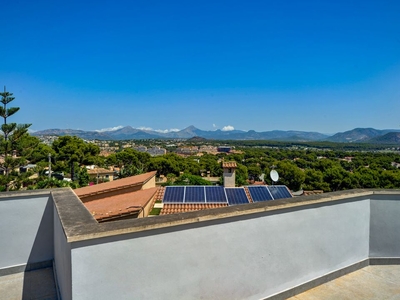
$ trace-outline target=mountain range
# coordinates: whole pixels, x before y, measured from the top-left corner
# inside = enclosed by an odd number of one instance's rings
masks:
[[[151,130],[139,129],[130,126],[126,126],[117,130],[103,131],[90,131],[66,129],[49,129],[35,132],[32,134],[37,136],[50,135],[54,135],[58,136],[71,135],[77,136],[84,139],[91,140],[95,139],[102,140],[123,140],[146,139],[188,139],[194,137],[199,137],[207,139],[222,140],[264,140],[305,142],[310,141],[325,141],[347,143],[368,143],[391,144],[400,144],[400,130],[379,130],[371,128],[358,128],[348,131],[335,134],[331,136],[316,132],[294,131],[292,130],[288,131],[276,130],[263,132],[236,130],[225,131],[221,130],[207,131],[201,130],[193,126],[178,131],[166,132],[160,132]]]

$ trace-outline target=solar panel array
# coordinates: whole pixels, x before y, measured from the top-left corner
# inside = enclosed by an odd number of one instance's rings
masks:
[[[166,203],[227,203],[227,199],[225,194],[225,190],[223,187],[217,186],[167,186],[164,193],[163,202]]]
[[[189,187],[185,187],[185,197],[184,202],[187,203],[205,203],[204,187],[203,186],[199,186],[195,187],[196,186],[191,186]]]
[[[245,204],[250,202],[249,201],[244,188],[225,188],[221,186],[166,186],[163,199],[163,203],[227,203],[231,205]],[[291,198],[292,196],[287,187],[282,185],[276,185],[272,186],[249,186],[247,187],[254,202],[268,201],[286,198]]]
[[[266,186],[248,186],[248,189],[252,198],[253,202],[267,201],[272,200],[274,199],[269,191]]]
[[[244,204],[249,203],[249,201],[245,192],[244,188],[225,188],[225,190],[228,200],[228,204],[231,205]]]
[[[207,203],[226,203],[227,201],[224,187],[220,186],[207,186],[205,188]]]
[[[176,187],[167,187],[164,194],[163,202],[170,203],[182,203],[184,199],[184,197],[185,187],[178,186]]]
[[[280,199],[288,198],[292,198],[293,197],[292,195],[286,186],[282,185],[273,185],[267,187],[270,192],[272,196],[275,200]]]

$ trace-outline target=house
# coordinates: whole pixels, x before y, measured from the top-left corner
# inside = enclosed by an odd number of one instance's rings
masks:
[[[89,169],[87,172],[89,176],[90,181],[98,183],[98,182],[113,181],[114,179],[114,170],[107,169],[103,168],[96,167]]]
[[[128,193],[123,193],[119,195],[115,195],[106,197],[96,200],[85,202],[84,205],[98,222],[103,222],[133,218],[140,218],[147,217],[154,204],[154,198],[158,189],[157,187],[146,189]]]
[[[104,222],[119,219],[147,217],[154,203],[156,194],[158,189],[155,184],[155,179],[156,171],[129,177],[117,180],[99,184],[80,188],[74,190],[75,193],[98,222]]]

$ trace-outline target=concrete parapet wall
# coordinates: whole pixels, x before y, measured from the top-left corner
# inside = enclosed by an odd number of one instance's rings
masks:
[[[71,298],[76,299],[107,299],[111,294],[121,299],[152,299],[156,298],[169,299],[256,299],[287,295],[327,280],[368,264],[373,245],[380,243],[374,236],[378,233],[374,226],[381,223],[379,210],[388,205],[400,206],[400,191],[353,190],[349,191],[245,205],[152,218],[118,221],[100,226],[78,205],[72,209],[81,214],[75,221],[80,221],[79,226],[71,226],[75,222],[65,216],[60,216],[71,224],[64,224],[68,243],[71,247]],[[61,215],[71,210],[71,202],[59,201]],[[394,225],[386,225],[392,232],[387,234],[390,240],[397,226],[396,220]],[[392,257],[400,255],[395,242],[390,253]],[[395,217],[397,210],[392,208],[391,217],[383,215],[388,221]],[[374,212],[376,205],[382,205]]]
[[[379,258],[400,258],[400,195],[376,195],[371,201],[371,220],[370,224],[371,228],[370,241],[370,251],[369,256],[372,258],[378,257]]]
[[[53,212],[53,206],[49,192],[43,193],[32,192],[28,193],[20,193],[10,192],[1,194],[0,203],[0,275],[10,272],[20,272],[29,269],[33,266],[39,266],[44,263],[51,262],[54,256],[53,247],[53,222],[52,218]]]
[[[324,206],[314,206],[284,211],[275,215],[268,212],[190,224],[148,232],[81,242],[76,243],[72,250],[72,261],[73,295],[82,299],[104,299],[111,295],[119,295],[118,299],[129,299],[134,295],[139,299],[258,299],[266,297],[358,262],[368,257],[369,245],[369,200],[357,201]],[[94,285],[95,289],[87,288]]]
[[[60,295],[62,299],[72,299],[72,286],[71,263],[71,245],[68,243],[56,207],[54,207],[54,255],[55,253],[54,262],[54,272],[56,275],[56,279],[58,283],[59,291]]]

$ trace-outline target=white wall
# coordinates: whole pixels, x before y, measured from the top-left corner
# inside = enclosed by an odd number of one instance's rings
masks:
[[[23,266],[52,260],[54,256],[53,251],[53,206],[51,200],[49,200],[49,195],[35,196],[16,197],[0,198],[0,211],[1,215],[0,220],[0,270],[18,266]]]
[[[400,201],[398,196],[386,196],[376,197],[378,199],[371,200],[371,228],[370,251],[370,257],[372,258],[376,257],[381,258],[400,258]]]
[[[67,300],[72,298],[72,289],[71,266],[71,247],[67,240],[56,208],[54,206],[54,252],[55,272],[61,298]]]
[[[265,212],[257,214],[166,228],[158,230],[81,242],[73,244],[71,257],[72,267],[72,294],[74,299],[109,299],[111,295],[116,299],[259,299],[287,289],[366,259],[369,252],[369,226],[370,210],[369,199],[304,208],[287,210],[287,212],[270,214]]]

